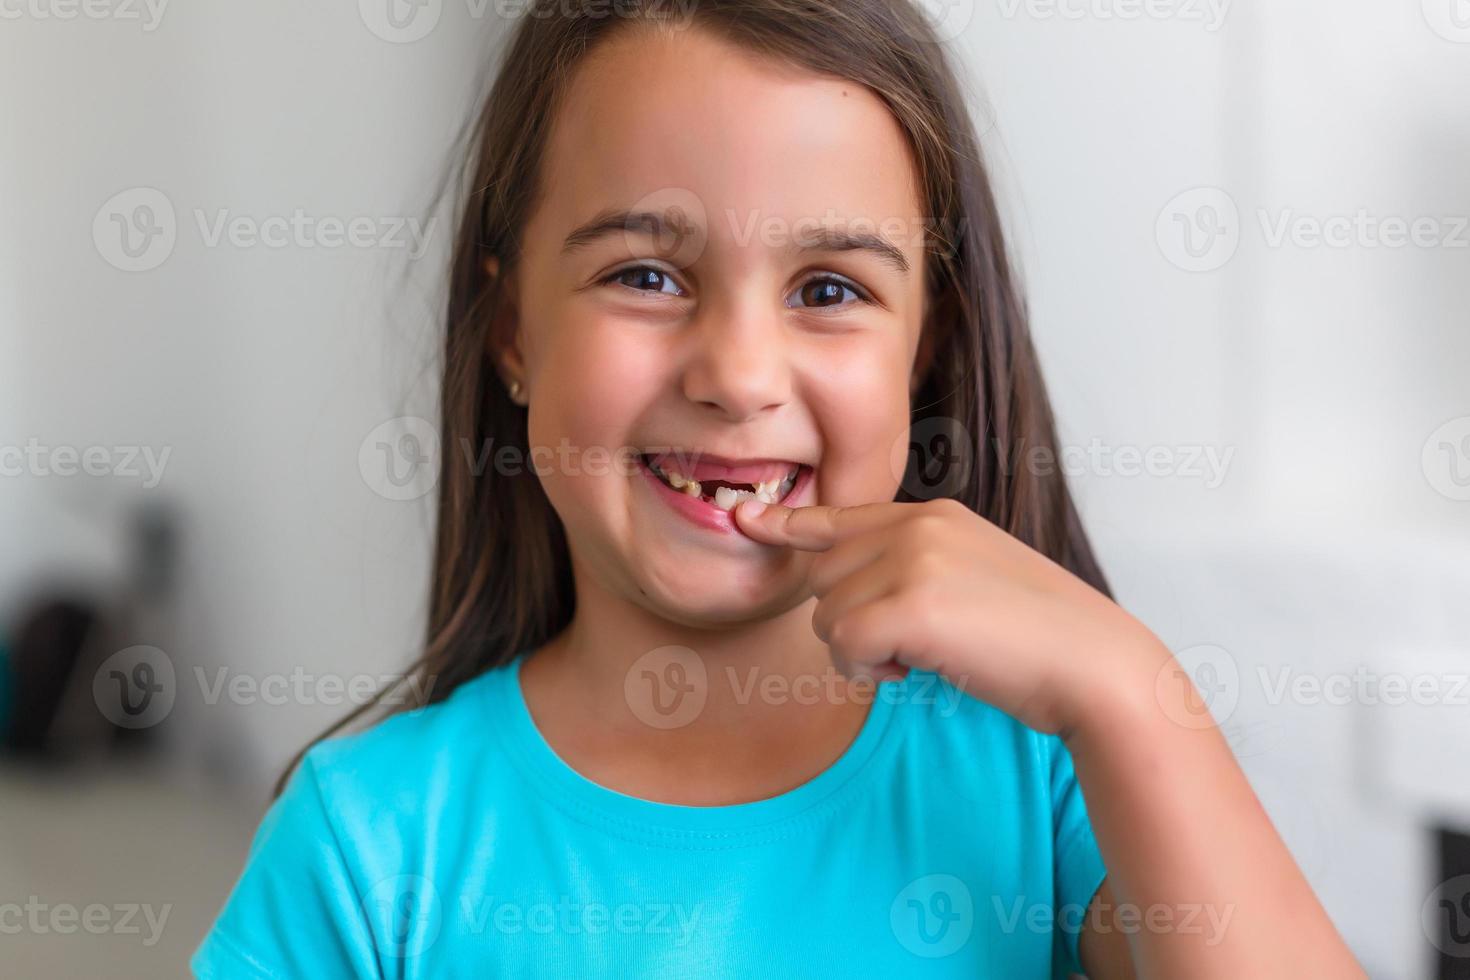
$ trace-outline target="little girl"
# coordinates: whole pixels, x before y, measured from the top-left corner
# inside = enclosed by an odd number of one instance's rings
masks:
[[[542,0],[522,14],[478,121],[450,282],[442,401],[443,460],[429,642],[413,674],[431,701],[307,750],[260,827],[240,880],[191,964],[199,977],[991,977],[1361,977],[1361,973],[1276,834],[1183,671],[1156,637],[1112,601],[1057,468],[1055,429],[960,82],[913,0]]]

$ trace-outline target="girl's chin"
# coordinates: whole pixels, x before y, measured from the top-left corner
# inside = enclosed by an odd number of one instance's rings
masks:
[[[806,599],[800,577],[787,570],[783,573],[772,574],[769,569],[757,568],[718,570],[711,568],[702,573],[693,572],[662,576],[649,580],[646,575],[640,589],[659,615],[686,626],[722,626],[772,618],[798,605]],[[721,566],[735,564],[731,562],[717,562]]]

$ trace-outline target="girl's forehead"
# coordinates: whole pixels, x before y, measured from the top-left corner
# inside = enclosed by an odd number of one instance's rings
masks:
[[[572,77],[548,143],[544,167],[548,225],[566,231],[606,208],[635,206],[675,189],[695,197],[715,225],[739,228],[816,218],[825,224],[858,221],[903,228],[923,220],[922,198],[908,138],[881,98],[859,83],[799,70],[741,50],[708,32],[693,29],[668,35],[628,29],[593,52]]]

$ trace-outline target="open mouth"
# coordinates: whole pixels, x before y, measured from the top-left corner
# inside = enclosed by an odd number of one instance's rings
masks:
[[[694,454],[661,453],[640,455],[640,462],[668,489],[727,512],[746,499],[756,499],[773,504],[783,502],[809,467],[803,464],[781,461],[738,463],[716,460]]]

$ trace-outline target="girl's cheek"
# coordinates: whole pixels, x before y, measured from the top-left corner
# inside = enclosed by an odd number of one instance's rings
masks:
[[[538,349],[530,435],[532,444],[551,448],[556,463],[549,477],[562,483],[565,491],[594,496],[611,481],[627,478],[617,453],[631,444],[647,402],[657,395],[662,378],[646,342],[600,322],[581,322],[547,333]]]
[[[895,452],[901,458],[907,446],[910,409],[907,363],[900,345],[876,343],[846,352],[844,356],[828,358],[808,389],[812,412],[821,431],[822,457],[817,486],[820,503],[839,506],[892,500],[904,473],[894,462]]]

